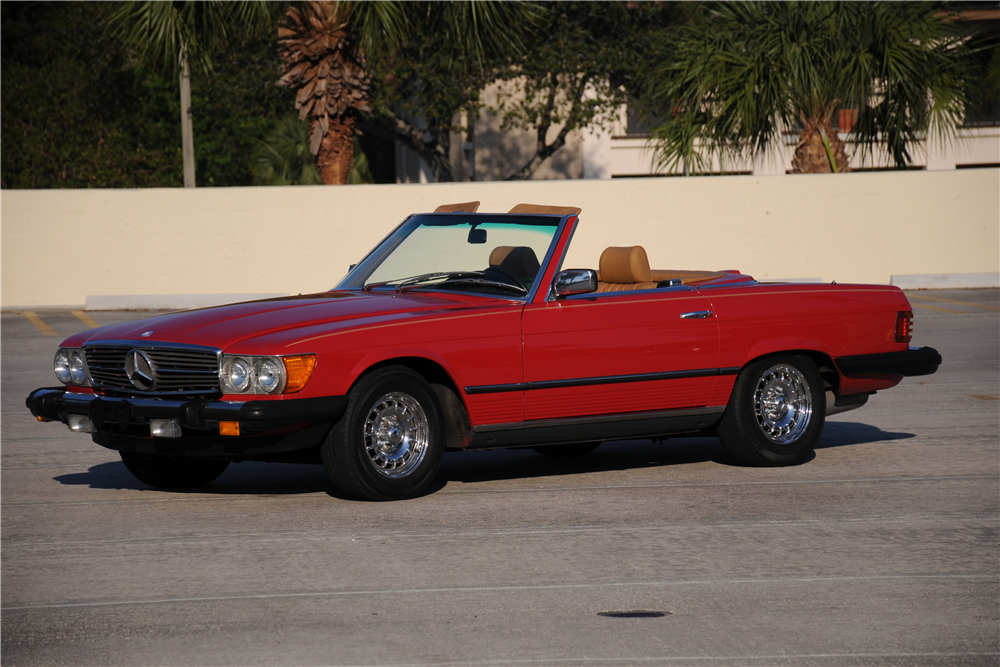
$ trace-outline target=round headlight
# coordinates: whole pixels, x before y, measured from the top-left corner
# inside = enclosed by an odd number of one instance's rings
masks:
[[[70,384],[71,380],[70,363],[68,351],[63,349],[59,349],[56,354],[54,360],[54,371],[56,376],[59,381],[65,384]]]
[[[258,388],[265,393],[270,394],[277,393],[283,388],[284,382],[284,370],[283,366],[278,359],[270,358],[263,358],[256,362],[256,373]]]
[[[248,390],[251,382],[251,369],[247,361],[241,358],[233,357],[229,357],[224,364],[223,373],[225,382],[228,387],[237,393],[242,393]]]
[[[73,383],[79,385],[86,385],[86,372],[82,352],[76,351],[71,351],[69,355],[69,366],[70,376]]]

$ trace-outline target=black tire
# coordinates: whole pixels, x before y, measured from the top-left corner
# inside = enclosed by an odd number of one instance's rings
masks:
[[[189,457],[149,454],[121,451],[120,456],[128,471],[140,481],[155,488],[193,488],[207,485],[219,477],[229,465],[229,460],[206,459]]]
[[[393,500],[413,497],[425,491],[432,482],[439,468],[444,450],[441,413],[438,403],[430,386],[418,373],[405,366],[392,366],[376,370],[358,381],[348,394],[348,403],[344,416],[333,428],[321,448],[321,455],[326,471],[339,490],[348,497],[364,500]]]
[[[823,382],[813,361],[808,357],[800,355],[787,355],[760,359],[744,368],[737,379],[727,409],[717,429],[718,436],[726,450],[741,463],[754,466],[781,466],[797,464],[806,459],[813,450],[821,436],[825,417],[825,392]]]
[[[555,457],[573,457],[585,455],[599,447],[603,443],[600,441],[595,442],[552,445],[531,448],[536,452],[543,455]]]

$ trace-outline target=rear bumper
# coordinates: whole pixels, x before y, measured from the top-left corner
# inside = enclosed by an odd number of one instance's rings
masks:
[[[836,364],[844,376],[852,378],[876,375],[895,375],[907,377],[927,375],[935,373],[942,362],[942,357],[935,349],[928,347],[921,347],[895,352],[840,357],[836,359]]]
[[[267,401],[226,402],[214,400],[180,400],[140,398],[118,398],[71,392],[60,387],[36,389],[27,397],[25,404],[34,416],[43,420],[68,423],[71,414],[86,416],[93,426],[94,441],[113,449],[143,452],[237,456],[243,454],[288,451],[314,446],[334,422],[343,415],[348,400],[343,396]],[[149,423],[151,419],[177,420],[183,432],[179,438],[152,438]],[[221,421],[239,422],[239,436],[220,436],[219,425]]]

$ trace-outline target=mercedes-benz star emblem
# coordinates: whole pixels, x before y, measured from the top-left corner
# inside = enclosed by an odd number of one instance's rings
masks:
[[[126,375],[133,385],[138,389],[142,391],[147,391],[151,389],[154,383],[155,376],[153,364],[144,352],[133,349],[126,354],[125,365]]]

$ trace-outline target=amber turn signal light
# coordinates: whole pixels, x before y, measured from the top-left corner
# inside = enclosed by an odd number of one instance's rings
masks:
[[[895,342],[900,343],[908,343],[912,340],[913,317],[912,311],[898,311],[896,319],[894,337]]]
[[[295,393],[301,390],[305,387],[311,376],[316,365],[317,358],[315,354],[306,354],[308,355],[286,356],[281,357],[286,373],[286,383],[282,393]]]
[[[227,436],[240,436],[239,422],[235,421],[220,421],[219,424],[220,435]]]

